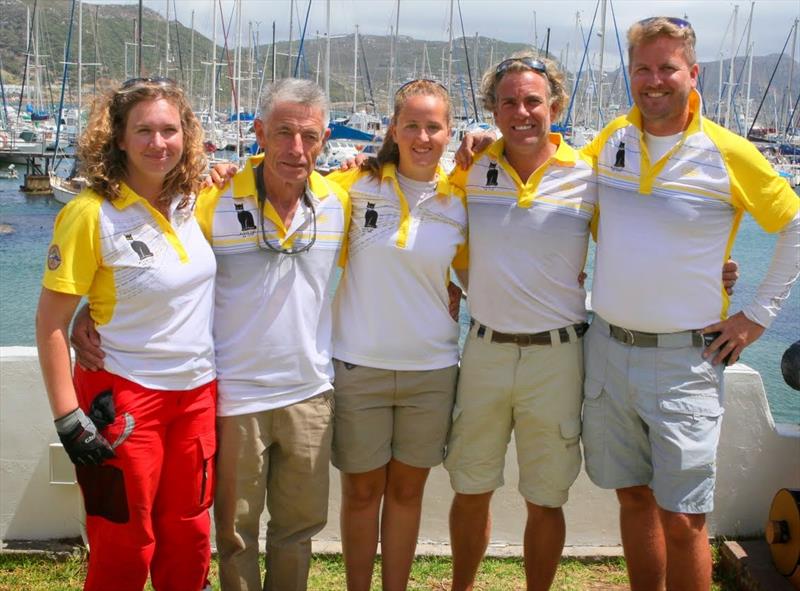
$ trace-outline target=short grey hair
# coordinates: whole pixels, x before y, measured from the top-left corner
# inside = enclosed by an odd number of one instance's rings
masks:
[[[327,126],[329,121],[329,103],[322,88],[310,80],[294,78],[286,78],[269,85],[264,94],[259,109],[259,119],[265,123],[276,103],[283,102],[299,103],[308,107],[319,108],[322,112],[323,125]]]

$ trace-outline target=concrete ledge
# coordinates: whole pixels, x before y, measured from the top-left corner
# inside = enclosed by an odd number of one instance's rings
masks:
[[[738,591],[796,591],[795,587],[784,577],[777,572],[773,565],[771,555],[768,544],[763,540],[752,540],[748,541],[729,541],[724,543],[721,548],[720,564],[723,571],[736,577]]]

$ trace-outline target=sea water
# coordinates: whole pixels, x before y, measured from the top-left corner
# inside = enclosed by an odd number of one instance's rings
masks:
[[[19,180],[0,179],[0,346],[34,346],[34,317],[47,250],[55,217],[62,206],[50,197],[28,196],[19,192]],[[741,360],[760,372],[776,422],[800,423],[800,393],[789,388],[783,381],[780,366],[781,356],[789,345],[800,338],[800,286],[797,285],[770,329],[755,343],[745,350]],[[731,299],[730,311],[735,312],[752,298],[771,258],[775,237],[764,233],[750,216],[745,216],[737,236],[732,255],[739,262],[741,275]],[[468,321],[468,314],[462,310],[462,326]]]

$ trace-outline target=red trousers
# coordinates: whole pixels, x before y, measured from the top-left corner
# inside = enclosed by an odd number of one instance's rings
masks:
[[[80,406],[88,414],[92,402],[98,394],[111,389],[116,420],[101,432],[115,448],[116,457],[106,461],[100,466],[76,467],[87,513],[86,526],[90,549],[85,591],[142,591],[149,575],[156,591],[199,591],[206,583],[210,558],[210,509],[214,487],[216,381],[188,391],[152,390],[104,371],[88,372],[76,365],[74,378]]]

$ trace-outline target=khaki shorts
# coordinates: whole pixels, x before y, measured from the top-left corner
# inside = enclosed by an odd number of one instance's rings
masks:
[[[362,473],[382,467],[392,458],[414,467],[429,468],[441,463],[449,429],[458,370],[457,365],[437,370],[413,371],[396,371],[359,366],[334,360],[335,379],[334,384],[335,404],[332,464],[345,473]]]
[[[610,337],[608,324],[596,315],[585,339],[586,372],[583,439],[587,472],[591,480],[602,488],[623,488],[640,485],[650,485],[659,506],[669,511],[694,514],[709,513],[713,508],[717,450],[723,416],[723,365],[714,366],[702,358],[702,346],[684,346],[647,348],[623,344]]]
[[[568,499],[568,490],[580,471],[581,454],[579,445],[583,371],[582,366],[582,342],[572,332],[570,342],[556,345],[519,346],[515,344],[491,343],[489,330],[485,337],[477,337],[477,322],[470,331],[462,359],[451,433],[444,465],[449,472],[453,490],[463,494],[478,494],[492,491],[503,485],[504,461],[512,430],[515,435],[519,468],[519,491],[528,502],[545,507],[561,507]]]

